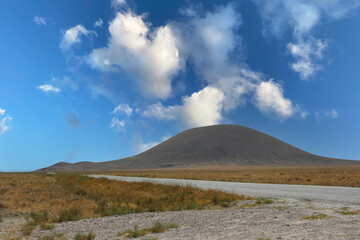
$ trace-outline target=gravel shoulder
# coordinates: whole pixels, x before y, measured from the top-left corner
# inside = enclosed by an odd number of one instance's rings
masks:
[[[359,210],[359,206],[346,204],[326,203],[301,200],[282,200],[276,199],[275,203],[248,208],[235,207],[217,210],[183,211],[132,214],[61,223],[55,224],[55,228],[51,230],[42,230],[38,227],[28,239],[36,239],[53,234],[62,233],[68,239],[73,239],[76,233],[85,233],[94,232],[97,240],[124,239],[116,234],[137,225],[140,229],[150,227],[157,221],[164,223],[178,223],[179,228],[162,233],[148,235],[139,239],[197,239],[248,239],[252,240],[265,239],[360,239],[360,214],[345,215],[338,212],[345,207],[348,211]],[[0,223],[0,239],[13,239],[17,236],[22,236],[16,234],[16,221],[18,221],[18,227],[25,222],[20,219],[4,219],[4,223]],[[314,220],[302,219],[307,216],[315,216],[319,214],[324,214],[326,218]],[[6,236],[11,234],[12,238]],[[12,230],[8,232],[7,228]]]

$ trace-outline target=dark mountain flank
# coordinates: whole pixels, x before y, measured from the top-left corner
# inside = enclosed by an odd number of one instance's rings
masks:
[[[218,166],[333,166],[360,165],[360,161],[343,160],[323,157],[312,154],[299,149],[271,136],[255,130],[246,127],[234,125],[216,125],[211,126],[196,128],[184,131],[156,146],[140,154],[128,158],[117,160],[97,163],[87,162],[81,162],[72,164],[66,163],[60,163],[40,170],[71,171],[95,171],[110,170],[133,169],[167,168],[176,167],[195,167]]]

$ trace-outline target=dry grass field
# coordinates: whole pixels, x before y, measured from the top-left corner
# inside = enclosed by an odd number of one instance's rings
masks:
[[[360,167],[309,167],[297,168],[293,167],[275,168],[267,167],[269,168],[241,168],[237,167],[235,168],[222,168],[216,169],[212,168],[204,169],[168,169],[146,170],[133,170],[110,172],[102,172],[101,174],[128,176],[146,177],[155,178],[173,178],[182,179],[205,180],[241,182],[262,183],[293,184],[312,185],[337,186],[360,187]]]
[[[167,211],[191,209],[203,209],[215,207],[227,207],[231,206],[238,201],[251,199],[248,197],[216,191],[207,191],[189,187],[172,186],[146,183],[133,183],[114,181],[106,179],[98,179],[92,178],[78,174],[58,174],[54,175],[42,174],[8,174],[4,173],[0,175],[0,217],[23,216],[27,219],[27,224],[23,226],[22,231],[24,235],[30,235],[33,229],[38,225],[43,229],[52,229],[51,223],[69,221],[102,216],[121,215],[130,213]]]

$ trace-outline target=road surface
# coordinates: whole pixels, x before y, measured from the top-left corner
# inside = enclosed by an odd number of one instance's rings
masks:
[[[219,190],[227,192],[258,197],[307,200],[324,202],[328,202],[349,204],[360,205],[360,188],[344,187],[321,186],[303,185],[273,184],[247,183],[231,182],[212,181],[192,180],[157,178],[128,177],[104,175],[89,175],[90,177],[101,178],[106,178],[114,180],[132,182],[148,182],[160,184],[165,184],[187,186],[192,186],[204,189],[208,189]]]

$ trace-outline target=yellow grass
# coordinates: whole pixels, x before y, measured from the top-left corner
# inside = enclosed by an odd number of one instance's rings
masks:
[[[211,169],[168,169],[146,170],[133,170],[110,172],[103,172],[102,174],[127,176],[167,178],[202,180],[228,181],[237,182],[270,183],[287,184],[323,185],[328,186],[337,186],[360,187],[360,167],[306,167],[297,168],[293,167],[281,168],[242,168],[239,167],[230,169],[229,168]]]
[[[122,182],[105,179],[97,179],[74,174],[58,174],[54,175],[38,174],[0,174],[0,208],[5,209],[5,215],[25,215],[28,219],[28,225],[22,230],[29,233],[36,225],[40,225],[47,229],[47,223],[75,220],[85,218],[132,213],[150,211],[166,211],[190,209],[202,209],[217,206],[227,207],[233,205],[236,201],[247,200],[251,198],[217,191],[207,191],[189,187],[172,186],[147,183],[134,183]]]

